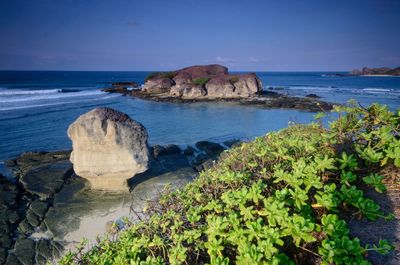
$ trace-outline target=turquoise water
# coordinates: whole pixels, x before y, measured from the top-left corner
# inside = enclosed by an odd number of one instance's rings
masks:
[[[192,144],[200,140],[222,141],[236,138],[249,139],[287,126],[288,122],[306,123],[312,120],[313,113],[290,110],[268,110],[246,106],[239,106],[227,103],[208,103],[180,104],[151,102],[115,94],[104,93],[99,90],[114,81],[135,81],[141,84],[149,72],[20,72],[2,71],[0,75],[0,162],[13,157],[25,151],[36,150],[54,150],[70,148],[71,144],[66,133],[68,126],[80,115],[97,106],[108,106],[126,113],[144,125],[148,130],[150,144],[162,144],[173,143],[181,145]],[[318,94],[322,99],[342,103],[353,97],[366,105],[372,102],[387,104],[393,109],[400,108],[400,77],[342,77],[330,76],[325,73],[257,73],[261,78],[266,89],[272,88],[282,93],[303,96],[310,93]]]

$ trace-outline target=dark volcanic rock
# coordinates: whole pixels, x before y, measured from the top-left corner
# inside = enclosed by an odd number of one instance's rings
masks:
[[[0,264],[2,264],[6,261],[7,255],[7,250],[5,249],[0,247]]]
[[[201,171],[206,168],[203,166],[205,165],[209,165],[213,161],[208,155],[204,154],[198,154],[194,159],[192,162],[193,167],[198,171],[200,172]]]
[[[306,96],[306,97],[311,98],[320,98],[318,95],[314,94],[309,94],[307,95]]]
[[[105,88],[101,89],[101,91],[109,93],[121,93],[123,94],[128,93],[128,89],[124,87],[108,87],[110,88]]]
[[[183,150],[184,155],[190,156],[194,154],[195,153],[195,149],[191,146],[187,146],[184,150],[184,152]]]
[[[21,263],[14,254],[10,253],[7,258],[6,263],[3,265],[20,265]]]
[[[28,222],[32,227],[36,227],[40,225],[40,220],[38,216],[30,209],[29,208],[26,214],[26,219]]]
[[[19,223],[17,230],[21,233],[27,235],[31,234],[32,233],[34,228],[31,226],[27,219],[25,219]]]
[[[181,152],[181,151],[180,147],[174,144],[169,144],[165,146],[156,145],[152,147],[152,150],[154,158],[158,158],[160,156],[171,155],[176,154],[180,154]]]
[[[14,207],[16,202],[16,200],[18,193],[18,189],[16,185],[9,180],[4,176],[0,174],[0,205],[10,207]]]
[[[181,149],[178,145],[173,144],[169,144],[165,146],[165,150],[167,155],[180,154],[182,150]]]
[[[64,161],[69,160],[70,155],[71,151],[67,150],[66,151],[46,152],[27,152],[22,154],[17,158],[12,160],[6,161],[6,166],[18,177],[24,174],[28,171],[39,166],[49,165],[54,163],[58,161]]]
[[[137,88],[138,86],[139,85],[135,82],[113,82],[110,87],[102,89],[103,92],[114,93],[126,93],[129,91],[128,88]]]
[[[52,256],[52,246],[50,241],[45,239],[41,239],[37,242],[36,247],[36,260],[40,259],[47,260],[51,258]]]
[[[4,234],[0,236],[0,247],[2,247],[6,249],[9,249],[12,245],[13,241],[10,235],[6,234]]]
[[[208,156],[213,157],[217,156],[218,155],[222,152],[224,151],[224,149],[220,144],[212,142],[206,141],[200,141],[196,143],[196,147],[200,150],[205,152]]]
[[[20,181],[26,190],[31,193],[37,195],[43,199],[51,198],[62,186],[65,178],[68,173],[72,173],[72,164],[68,161],[62,161],[52,164],[33,169],[21,177]]]
[[[165,154],[166,152],[165,147],[164,147],[160,145],[156,145],[152,147],[152,151],[153,155],[154,158],[158,158],[159,155],[160,157],[160,153],[162,156],[163,152]]]
[[[15,254],[20,262],[24,265],[29,265],[34,264],[35,250],[35,243],[32,239],[26,238],[20,238],[16,241],[15,246]]]
[[[36,200],[31,203],[30,208],[38,217],[43,218],[43,217],[46,213],[48,208],[48,203],[43,201],[37,200]]]
[[[10,223],[11,224],[15,224],[20,221],[20,217],[19,213],[15,210],[14,210],[9,214],[8,219]]]
[[[133,82],[112,82],[112,86],[115,87],[134,87],[132,88],[138,87],[138,84],[137,83],[132,81]]]

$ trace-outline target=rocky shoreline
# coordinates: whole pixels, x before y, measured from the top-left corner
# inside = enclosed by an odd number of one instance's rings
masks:
[[[289,96],[275,92],[267,91],[258,96],[246,98],[222,98],[214,99],[202,98],[192,99],[173,97],[166,93],[149,93],[137,90],[127,92],[123,92],[123,94],[135,97],[142,99],[160,102],[183,103],[210,102],[228,102],[246,106],[253,106],[268,109],[292,109],[315,112],[322,111],[328,111],[332,109],[334,104],[322,101],[315,98],[309,97],[304,98]]]
[[[36,264],[44,264],[59,257],[64,251],[77,243],[71,244],[71,236],[68,230],[77,230],[84,220],[83,216],[88,212],[103,207],[111,207],[119,204],[124,200],[129,203],[127,207],[141,207],[144,198],[151,199],[159,195],[165,184],[170,183],[175,188],[186,183],[195,177],[199,171],[214,165],[214,161],[226,149],[239,143],[239,141],[227,141],[223,145],[206,141],[201,141],[192,146],[188,146],[184,149],[172,144],[163,146],[157,145],[150,148],[150,169],[137,175],[128,182],[132,192],[125,194],[101,193],[88,189],[88,181],[75,175],[69,160],[70,151],[44,152],[27,152],[15,159],[7,161],[6,165],[12,172],[15,178],[10,180],[0,175],[0,264],[21,264],[25,265]],[[78,240],[81,236],[78,232],[73,240]],[[105,224],[100,229],[105,233],[107,229]],[[99,232],[93,231],[93,238]],[[112,219],[107,222],[116,221]]]

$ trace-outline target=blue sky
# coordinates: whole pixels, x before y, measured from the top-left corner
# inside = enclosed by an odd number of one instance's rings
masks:
[[[168,0],[159,1],[151,0],[141,1],[91,0],[1,0],[0,5],[0,69],[5,70],[165,70],[196,64],[220,63],[228,66],[231,70],[272,71],[328,71],[347,70],[364,66],[376,67],[383,66],[395,67],[400,65],[400,0],[350,1],[303,0],[281,1],[191,0],[180,1]]]

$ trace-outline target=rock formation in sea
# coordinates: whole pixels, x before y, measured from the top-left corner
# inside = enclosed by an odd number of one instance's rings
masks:
[[[148,168],[149,153],[147,140],[148,136],[145,127],[125,114],[110,108],[97,108],[79,117],[68,129],[68,135],[72,141],[73,145],[73,149],[70,160],[73,164],[74,171],[77,175],[87,179],[90,183],[92,189],[96,189],[114,191],[119,191],[128,190],[127,180],[139,173],[145,172]]]
[[[394,68],[392,69],[387,67],[375,68],[369,68],[365,67],[361,69],[362,70],[356,69],[350,71],[349,75],[385,75],[396,76],[400,76],[400,67]]]
[[[259,78],[254,73],[244,74],[229,74],[227,67],[220,65],[201,65],[193,66],[170,72],[152,73],[146,80],[142,90],[148,93],[165,93],[171,96],[180,97],[188,99],[207,98],[245,98],[254,96],[260,94],[262,90],[262,84]]]
[[[203,102],[232,102],[243,105],[252,105],[265,108],[285,108],[312,111],[331,110],[334,104],[322,101],[314,97],[296,97],[270,91],[263,90],[262,82],[255,73],[233,74],[229,73],[227,67],[215,64],[213,65],[202,65],[192,66],[175,71],[165,72],[156,72],[149,75],[141,87],[129,89],[124,85],[119,82],[110,84],[111,86],[101,90],[110,93],[119,93],[147,100],[162,102],[186,103]]]

